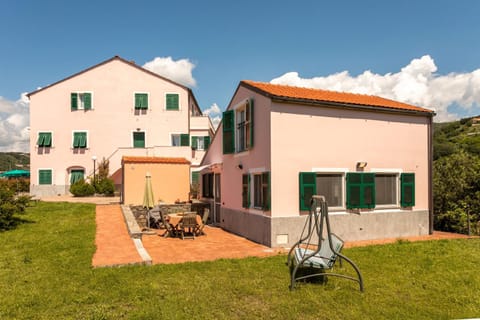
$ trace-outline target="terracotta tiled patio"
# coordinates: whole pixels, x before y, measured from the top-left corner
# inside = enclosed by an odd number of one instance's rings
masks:
[[[272,249],[215,227],[205,227],[205,235],[197,237],[193,240],[189,239],[182,240],[178,238],[166,238],[162,237],[164,230],[158,230],[155,234],[149,235],[143,234],[141,242],[142,250],[146,251],[152,260],[147,262],[138,252],[138,247],[130,237],[119,205],[96,205],[96,221],[97,225],[95,242],[97,249],[92,260],[92,265],[96,267],[132,264],[161,264],[180,263],[192,261],[205,261],[223,258],[242,258],[251,256],[262,257],[279,254],[286,253],[286,249]],[[416,241],[460,238],[464,238],[468,236],[442,232],[435,232],[431,235],[425,236],[403,238],[409,241]],[[395,242],[400,239],[389,239],[352,242],[347,242],[346,247],[362,246]],[[135,240],[138,245],[140,240]]]

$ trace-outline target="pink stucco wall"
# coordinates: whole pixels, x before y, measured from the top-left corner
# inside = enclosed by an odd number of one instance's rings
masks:
[[[190,114],[189,109],[193,107],[198,108],[190,97],[186,88],[143,71],[119,59],[113,59],[36,93],[30,96],[31,183],[34,191],[38,185],[38,169],[53,169],[53,186],[39,186],[46,188],[57,188],[56,193],[60,193],[63,185],[68,191],[69,179],[68,168],[75,167],[85,169],[86,175],[91,175],[93,171],[92,156],[96,156],[99,162],[103,158],[110,159],[110,173],[117,171],[121,165],[121,156],[126,155],[155,156],[172,156],[185,157],[189,160],[193,157],[190,147],[171,148],[171,133],[189,133]],[[92,110],[85,111],[81,110],[71,111],[70,104],[70,92],[92,92]],[[73,131],[88,131],[88,148],[78,151],[72,149],[72,141]],[[38,148],[36,144],[39,131],[53,132],[53,147],[48,149]],[[149,93],[149,106],[147,111],[134,110],[134,95],[136,93]],[[179,93],[179,111],[166,111],[166,93]],[[145,149],[133,148],[132,133],[138,129],[145,132]]]

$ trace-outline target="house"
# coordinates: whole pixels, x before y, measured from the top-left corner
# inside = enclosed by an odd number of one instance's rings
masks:
[[[432,119],[435,113],[430,110],[374,96],[335,92],[241,80],[223,116],[222,121],[202,162],[201,181],[202,198],[210,202],[215,222],[225,229],[271,247],[292,245],[299,239],[309,208],[311,194],[325,195],[328,205],[333,233],[348,241],[422,235],[432,232]]]
[[[143,68],[122,58],[114,57],[52,84],[28,94],[30,101],[30,114],[31,194],[37,196],[48,196],[62,194],[68,194],[70,185],[81,178],[92,177],[99,161],[109,160],[109,172],[119,191],[122,186],[122,157],[151,157],[182,158],[191,163],[191,171],[197,170],[213,135],[214,129],[209,117],[203,116],[191,89]]]

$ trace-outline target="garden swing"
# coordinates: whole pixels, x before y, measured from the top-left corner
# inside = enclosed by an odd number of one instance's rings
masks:
[[[360,291],[364,290],[363,283],[363,279],[359,269],[352,260],[340,253],[343,247],[344,243],[337,235],[331,233],[328,212],[328,207],[324,196],[313,195],[311,199],[310,204],[310,211],[299,241],[290,249],[287,260],[287,265],[289,266],[291,279],[290,290],[293,290],[297,281],[317,277],[325,283],[328,276],[335,276],[355,281],[359,283]],[[330,272],[333,268],[338,257],[341,267],[343,259],[352,266],[356,273],[357,277]],[[326,226],[326,239],[323,238],[323,233],[324,223]]]

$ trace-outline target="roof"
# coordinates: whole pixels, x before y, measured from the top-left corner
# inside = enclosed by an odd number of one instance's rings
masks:
[[[240,84],[269,97],[273,99],[278,99],[297,102],[330,103],[347,107],[362,106],[379,108],[394,111],[403,111],[419,113],[427,113],[433,115],[434,111],[424,108],[376,96],[324,90],[309,88],[274,84],[247,80],[242,80]]]
[[[121,159],[123,163],[149,163],[170,164],[186,164],[190,165],[190,161],[184,158],[176,157],[143,157],[129,156],[125,156]]]

